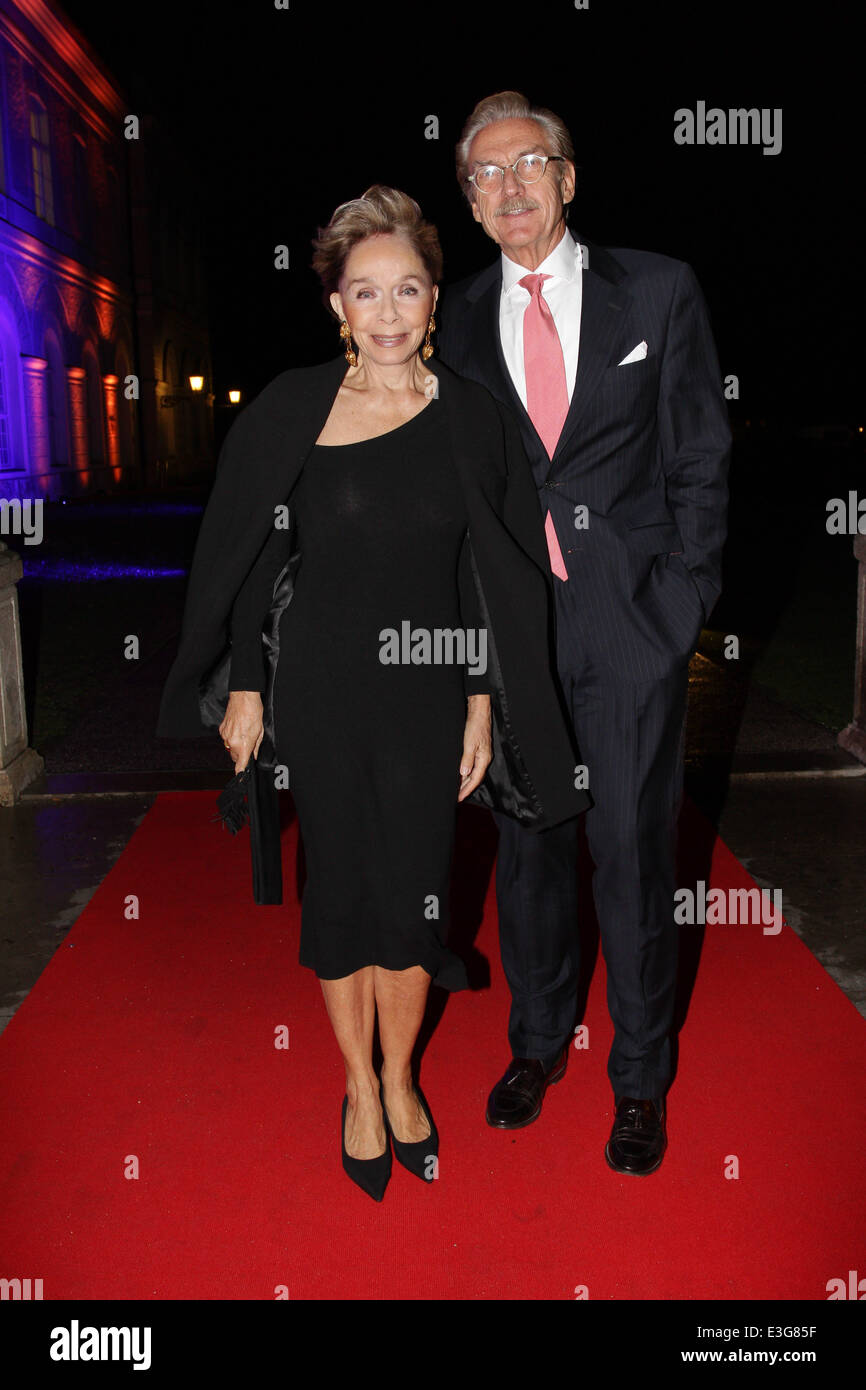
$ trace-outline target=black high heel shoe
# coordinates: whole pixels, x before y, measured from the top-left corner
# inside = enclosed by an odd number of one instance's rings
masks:
[[[397,1139],[390,1124],[384,1100],[383,1089],[380,1082],[380,1093],[384,1120],[393,1145],[394,1154],[399,1162],[415,1176],[428,1183],[433,1182],[437,1175],[438,1165],[439,1136],[427,1103],[418,1086],[414,1085],[414,1091],[420,1102],[430,1126],[430,1134],[420,1141],[410,1142],[401,1141]],[[431,1166],[430,1158],[436,1160]]]
[[[345,1124],[348,1101],[348,1097],[344,1096],[342,1106],[341,1129],[342,1165],[348,1176],[363,1190],[376,1201],[381,1202],[392,1171],[392,1158],[387,1119],[385,1119],[386,1137],[386,1147],[384,1153],[373,1159],[363,1160],[350,1156],[347,1152],[345,1144]]]

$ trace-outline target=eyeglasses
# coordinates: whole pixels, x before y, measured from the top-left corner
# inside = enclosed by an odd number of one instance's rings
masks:
[[[467,181],[474,184],[477,190],[486,193],[496,192],[503,186],[506,169],[511,169],[517,178],[524,184],[537,183],[543,176],[549,160],[564,161],[564,156],[544,156],[536,154],[527,154],[522,156],[513,165],[504,167],[495,164],[488,164],[480,167],[472,174],[468,176]]]

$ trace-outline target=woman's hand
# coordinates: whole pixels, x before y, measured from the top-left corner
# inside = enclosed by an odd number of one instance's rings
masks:
[[[489,694],[469,695],[466,722],[464,732],[464,743],[460,769],[461,780],[458,801],[466,799],[481,783],[492,758],[491,710]]]
[[[234,762],[236,773],[245,769],[251,755],[256,756],[263,737],[263,705],[260,693],[248,691],[232,691],[229,696],[225,717],[219,727],[219,733]]]

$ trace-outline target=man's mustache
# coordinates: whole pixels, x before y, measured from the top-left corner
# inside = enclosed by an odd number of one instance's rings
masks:
[[[518,198],[507,201],[496,210],[495,216],[507,215],[518,212],[528,210],[537,210],[539,205],[535,201],[523,198]]]

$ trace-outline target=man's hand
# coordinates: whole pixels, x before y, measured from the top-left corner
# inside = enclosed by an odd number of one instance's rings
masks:
[[[251,755],[256,756],[263,737],[263,705],[260,693],[248,691],[232,691],[229,696],[225,717],[219,727],[219,733],[234,762],[236,773],[245,769]]]
[[[463,753],[459,769],[461,778],[458,802],[467,798],[481,783],[492,758],[491,712],[489,695],[479,694],[468,697],[467,719],[465,724]]]

